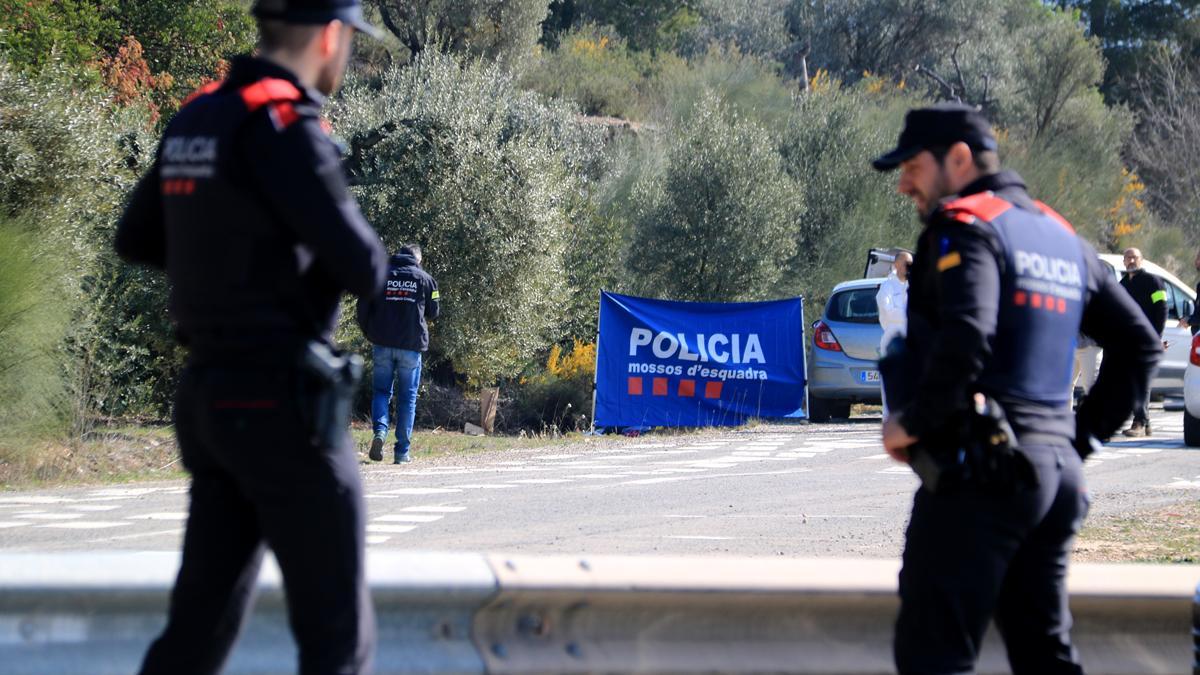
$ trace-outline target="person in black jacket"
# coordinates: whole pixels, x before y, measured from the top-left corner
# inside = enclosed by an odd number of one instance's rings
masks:
[[[1149,372],[1163,352],[1154,331],[1093,250],[1050,208],[1031,198],[1018,174],[1000,170],[996,140],[986,119],[977,110],[956,103],[909,111],[897,148],[873,161],[876,170],[900,169],[898,190],[913,200],[923,223],[910,273],[907,336],[901,350],[889,352],[879,367],[897,363],[916,385],[903,396],[888,395],[894,410],[883,424],[883,444],[890,457],[910,463],[923,483],[914,496],[899,582],[900,606],[893,653],[900,673],[972,673],[989,619],[996,618],[1015,674],[1082,673],[1070,637],[1065,580],[1072,540],[1088,510],[1081,461],[1100,440],[1114,433],[1148,385]],[[1081,330],[1107,349],[1095,386],[1074,414],[1070,409],[1070,378],[1076,337]]]
[[[1200,332],[1200,302],[1194,302],[1190,315],[1181,319],[1178,325],[1183,328],[1189,328],[1193,336]],[[1200,273],[1200,251],[1198,251],[1194,261],[1194,267]],[[1197,300],[1200,301],[1200,282],[1196,284]]]
[[[382,450],[389,428],[389,412],[394,394],[396,401],[396,442],[394,448],[394,464],[410,462],[410,447],[422,367],[422,355],[429,347],[428,319],[436,319],[440,311],[440,301],[437,283],[421,266],[422,250],[417,244],[408,244],[392,257],[385,287],[376,296],[360,298],[357,310],[357,320],[365,335],[373,344],[373,396],[371,405],[374,435],[368,456],[374,461],[382,461]]]
[[[1168,312],[1166,290],[1163,282],[1156,276],[1143,269],[1143,255],[1138,248],[1130,248],[1124,251],[1123,260],[1126,272],[1120,283],[1137,304],[1161,339],[1164,330]],[[1147,395],[1136,402],[1131,427],[1123,432],[1126,437],[1150,436],[1152,431],[1148,415],[1149,391]]]
[[[348,430],[354,363],[337,355],[331,343],[342,292],[371,297],[383,284],[388,254],[347,189],[337,147],[324,130],[317,112],[342,79],[356,29],[374,31],[363,21],[358,0],[261,0],[253,10],[259,23],[261,56],[237,58],[227,79],[195,93],[167,126],[153,166],[136,188],[117,228],[115,249],[126,260],[165,269],[170,285],[170,312],[179,338],[190,350],[173,409],[183,466],[191,473],[190,505],[181,566],[171,598],[167,626],[145,654],[142,673],[214,673],[221,669],[247,614],[266,547],[270,547],[282,571],[291,627],[299,648],[299,672],[357,673],[370,671],[375,639],[375,621],[364,577],[365,510],[358,464]]]

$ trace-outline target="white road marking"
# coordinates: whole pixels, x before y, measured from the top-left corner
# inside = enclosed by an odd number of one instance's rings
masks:
[[[182,527],[173,529],[116,536],[90,540],[86,542],[93,544],[136,539],[156,536],[179,535],[185,533]]]
[[[388,525],[368,524],[365,531],[372,533],[399,534],[410,532],[417,527],[414,525]]]
[[[40,496],[25,496],[23,497],[12,497],[0,498],[0,504],[23,505],[42,505],[68,503],[72,503],[77,500],[67,498]]]
[[[457,488],[417,488],[404,488],[386,491],[367,495],[368,497],[391,496],[425,495],[444,494],[451,494],[463,491]]]
[[[863,457],[858,459],[865,460],[875,460],[888,459],[890,456],[886,453],[881,453]]]
[[[622,474],[606,474],[597,473],[593,474],[581,474],[573,477],[577,479],[613,479],[626,477]]]
[[[762,472],[730,473],[653,478],[622,482],[614,485],[649,485],[684,481],[701,480],[720,478],[738,477],[784,475],[799,473],[812,472],[809,468],[794,469]]]
[[[1156,486],[1162,489],[1200,489],[1200,476],[1197,476],[1195,480],[1186,480],[1181,478],[1175,477],[1173,482],[1165,485]]]
[[[560,454],[556,455],[542,455],[536,456],[536,459],[545,460],[556,460],[573,459],[579,457],[579,455],[573,454]]]
[[[452,487],[458,490],[476,489],[489,490],[510,489],[518,486],[511,484],[465,484],[463,485],[456,485]]]
[[[910,467],[906,466],[895,466],[876,472],[882,474],[911,474],[913,473]]]
[[[389,536],[375,535],[365,537],[366,544],[370,545],[381,544],[386,542],[392,538]]]
[[[16,517],[33,520],[72,520],[82,518],[84,514],[78,513],[30,513],[26,514],[13,514]]]
[[[1164,448],[1121,448],[1116,452],[1126,455],[1143,455],[1156,454],[1162,452]]]
[[[406,512],[427,513],[458,513],[466,510],[466,507],[456,506],[439,506],[433,505],[431,506],[415,506],[407,507],[401,510]]]
[[[31,522],[0,521],[0,529],[8,529],[27,526],[33,525],[33,523]]]
[[[444,518],[444,515],[412,514],[394,514],[390,515],[386,515],[374,518],[374,522],[395,522],[424,523],[435,522]]]
[[[72,522],[52,523],[36,526],[40,528],[75,529],[85,530],[94,529],[105,529],[130,525],[132,523],[126,522],[96,521],[70,521]]]
[[[542,485],[540,484],[555,484],[568,483],[573,482],[569,479],[523,479],[511,481],[518,484]]]
[[[99,512],[115,510],[122,507],[119,505],[109,505],[87,504],[79,504],[65,507],[73,511],[90,512]]]
[[[140,520],[163,521],[176,520],[174,521],[186,520],[189,514],[182,512],[159,512],[155,513],[141,514],[127,517],[128,520]]]
[[[165,490],[162,488],[113,488],[94,491],[90,493],[90,496],[97,497],[129,497],[142,496],[159,492]]]

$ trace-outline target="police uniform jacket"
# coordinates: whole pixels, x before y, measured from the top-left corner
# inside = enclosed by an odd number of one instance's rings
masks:
[[[300,83],[293,73],[267,60],[243,57],[235,61],[228,79],[197,92],[167,126],[152,169],[138,185],[119,224],[116,239],[117,252],[127,260],[166,269],[171,283],[170,310],[180,338],[197,350],[234,351],[273,349],[286,342],[332,338],[342,291],[371,296],[383,285],[388,253],[348,192],[338,150],[317,114],[324,97]]]
[[[982,178],[939,205],[921,233],[910,274],[907,349],[916,384],[911,398],[901,411],[901,423],[911,435],[933,442],[970,404],[973,393],[983,393],[1000,402],[1019,439],[1069,443],[1078,431],[1103,439],[1115,432],[1146,388],[1149,374],[1161,355],[1162,347],[1152,327],[1092,248],[1075,235],[1069,224],[1047,207],[1030,198],[1019,175],[1008,171]],[[1097,382],[1074,417],[1069,405],[1075,338],[1081,329],[1107,350]]]
[[[426,319],[436,319],[440,312],[439,292],[436,281],[420,266],[414,256],[402,253],[392,256],[384,288],[373,296],[360,298],[357,309],[357,320],[365,335],[373,344],[388,347],[423,352],[429,347],[429,335]]]
[[[1167,316],[1167,296],[1164,284],[1159,278],[1143,269],[1132,272],[1126,272],[1120,282],[1150,322],[1157,333],[1161,336],[1165,327]]]

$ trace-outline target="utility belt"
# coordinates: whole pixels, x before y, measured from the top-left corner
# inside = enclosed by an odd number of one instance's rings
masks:
[[[238,350],[199,345],[193,347],[190,359],[191,366],[238,371],[263,370],[287,370],[293,373],[288,379],[294,400],[314,447],[336,447],[342,443],[350,422],[354,394],[364,372],[363,359],[358,355],[339,352],[324,342],[317,340],[297,340],[276,345],[273,349],[244,348]]]
[[[1029,459],[1017,447],[1018,440],[1000,404],[992,398],[976,393],[970,406],[950,419],[946,425],[908,448],[910,466],[920,479],[924,489],[936,494],[970,490],[997,495],[1010,495],[1025,487],[1037,487],[1037,475]],[[887,347],[879,365],[886,397],[893,409],[899,410],[916,398],[912,386],[917,377],[916,364],[907,356],[904,339],[894,339]]]
[[[929,439],[923,439],[909,448],[910,465],[921,481],[923,488],[935,494],[945,494],[968,490],[999,496],[1011,495],[1024,488],[1035,488],[1038,484],[1037,474],[1028,458],[1017,446],[1017,440],[1001,406],[993,399],[978,395],[974,407],[958,415],[942,430]]]
[[[363,377],[364,361],[358,354],[338,352],[323,342],[309,341],[303,350],[300,365],[307,383],[314,386],[302,388],[301,394],[302,408],[308,418],[312,442],[318,447],[331,447],[337,445],[349,428],[354,391]]]

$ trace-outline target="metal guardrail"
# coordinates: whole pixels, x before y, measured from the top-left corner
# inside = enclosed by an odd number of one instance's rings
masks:
[[[1192,630],[1193,640],[1193,675],[1200,675],[1200,583],[1198,583],[1193,603],[1193,626]]]
[[[380,673],[480,673],[687,672],[891,673],[891,638],[898,562],[885,560],[805,560],[576,556],[547,557],[417,553],[371,553],[367,568],[380,625],[376,669]],[[135,672],[146,646],[162,627],[168,594],[178,565],[178,555],[162,553],[0,554],[0,671],[15,674]],[[1186,673],[1194,652],[1188,640],[1189,614],[1200,628],[1198,566],[1075,565],[1070,579],[1076,638],[1088,673]],[[259,600],[226,670],[230,674],[286,673],[295,671],[295,648],[288,629],[277,568],[270,562],[261,574]],[[992,636],[981,658],[980,673],[1007,673],[1003,651]]]

